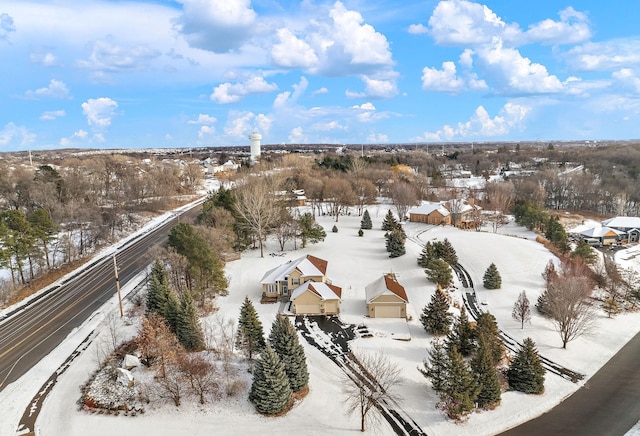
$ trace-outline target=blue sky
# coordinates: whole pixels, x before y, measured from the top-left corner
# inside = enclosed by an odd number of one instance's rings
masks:
[[[3,0],[0,4],[0,151],[66,148],[120,148],[248,145],[247,137],[254,129],[263,135],[263,143],[356,143],[594,139],[640,139],[640,36],[637,24],[640,2],[623,0],[541,1],[387,0],[295,1],[261,0],[111,0]]]

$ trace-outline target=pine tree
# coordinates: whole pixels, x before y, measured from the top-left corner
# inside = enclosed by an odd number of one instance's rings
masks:
[[[365,210],[361,222],[361,226],[360,228],[364,230],[372,229],[372,221],[369,213],[368,210]]]
[[[249,399],[255,406],[258,412],[269,415],[276,414],[282,411],[287,405],[291,396],[291,390],[285,368],[278,355],[268,344],[264,350],[257,362],[255,368],[253,381],[249,395]]]
[[[504,353],[504,346],[499,336],[499,330],[494,316],[488,312],[484,312],[478,317],[475,331],[476,337],[476,341],[479,343],[484,340],[486,346],[489,350],[493,364],[496,365],[502,360]]]
[[[436,258],[436,253],[433,245],[431,242],[427,242],[424,247],[418,259],[418,265],[423,268],[427,267],[429,261]]]
[[[465,357],[470,356],[475,350],[475,331],[470,322],[466,311],[464,307],[462,307],[460,315],[454,324],[446,340],[447,349],[455,348]]]
[[[261,351],[265,346],[263,327],[252,303],[246,296],[241,308],[236,341],[238,348],[243,349],[250,361],[254,354]]]
[[[393,212],[389,209],[383,221],[382,226],[382,230],[387,232],[392,230],[397,227],[399,226],[398,222],[393,214]]]
[[[315,222],[314,218],[312,214],[307,212],[308,213],[303,214],[298,221],[298,223],[300,230],[299,237],[301,240],[302,248],[306,247],[308,242],[312,243],[316,243],[322,241],[326,238],[326,233],[322,226]]]
[[[335,224],[332,228],[332,232],[335,233],[339,232],[338,231],[338,229],[336,225]]]
[[[434,259],[429,261],[425,269],[426,274],[428,279],[441,287],[446,287],[450,285],[453,279],[450,267],[448,263],[441,259]]]
[[[551,311],[549,305],[548,296],[548,292],[546,288],[539,296],[536,303],[536,310],[542,315],[546,317],[551,317]]]
[[[474,403],[477,397],[479,390],[473,375],[468,365],[461,355],[456,349],[448,350],[448,361],[446,389],[441,396],[442,403],[441,406],[449,417],[453,419],[458,419],[467,414],[474,409]]]
[[[424,361],[424,368],[417,368],[424,376],[426,378],[430,380],[434,391],[440,394],[446,390],[448,377],[447,369],[449,365],[447,352],[442,341],[436,339],[431,342],[432,346],[428,353],[428,359]]]
[[[450,265],[454,266],[458,264],[458,259],[457,254],[454,248],[450,242],[446,237],[439,247],[441,247],[439,257]]]
[[[406,253],[405,244],[406,240],[406,236],[401,228],[398,227],[385,234],[386,242],[386,248],[389,253],[389,257],[393,258],[401,256]]]
[[[287,317],[283,315],[277,315],[272,325],[269,340],[270,345],[280,358],[284,366],[289,381],[290,387],[293,392],[299,391],[308,385],[309,376],[304,349],[299,342],[296,329]]]
[[[180,304],[174,292],[170,292],[167,296],[167,304],[166,302],[164,313],[161,314],[166,321],[173,334],[177,335],[178,329],[178,322],[180,315]]]
[[[166,312],[167,298],[171,291],[169,277],[165,267],[160,260],[156,260],[153,264],[149,277],[147,287],[146,315],[147,317],[153,312],[157,313],[164,317]]]
[[[449,333],[452,321],[452,315],[449,311],[449,302],[447,297],[441,289],[437,288],[435,293],[433,294],[429,303],[424,309],[420,319],[423,326],[428,333],[435,335],[445,335]]]
[[[496,369],[492,361],[491,350],[487,345],[485,339],[481,335],[478,345],[476,353],[471,362],[471,366],[474,372],[479,390],[476,402],[480,408],[492,408],[499,404],[501,397],[501,391],[500,380]]]
[[[483,279],[483,284],[485,288],[490,289],[499,289],[501,286],[501,277],[495,264],[491,262],[491,264],[485,272]]]
[[[181,300],[179,313],[177,321],[177,336],[180,343],[187,351],[199,351],[205,348],[204,336],[196,313],[195,304],[190,292],[187,290],[183,295]]]
[[[507,377],[509,384],[512,389],[531,394],[540,394],[544,392],[544,382],[545,372],[536,349],[535,344],[531,338],[526,338],[522,346],[512,360],[507,373]]]

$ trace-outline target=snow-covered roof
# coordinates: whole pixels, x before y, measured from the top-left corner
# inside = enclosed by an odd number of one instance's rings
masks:
[[[441,204],[437,203],[426,202],[419,206],[411,209],[407,213],[412,214],[428,215],[437,210],[442,216],[447,216],[451,213]]]
[[[587,229],[579,233],[585,237],[600,238],[604,236],[608,234],[606,233],[612,232],[618,235],[624,233],[608,227],[594,227],[596,228]]]
[[[293,300],[305,292],[310,291],[319,296],[321,300],[331,300],[340,299],[341,295],[341,288],[336,286],[321,282],[317,282],[307,281],[300,286],[295,289],[292,294],[290,298]]]
[[[302,276],[323,276],[326,274],[327,262],[328,261],[309,255],[290,261],[266,272],[260,283],[263,284],[269,284],[284,280],[286,276],[296,269],[300,272]]]
[[[379,278],[365,287],[366,302],[369,303],[381,295],[394,295],[402,299],[406,303],[408,303],[408,298],[404,288],[397,280],[396,275],[392,273],[388,273]]]
[[[612,218],[608,219],[602,222],[603,225],[614,228],[640,228],[640,217],[619,216]]]

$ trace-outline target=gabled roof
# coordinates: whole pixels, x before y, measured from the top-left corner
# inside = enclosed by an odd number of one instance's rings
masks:
[[[612,218],[608,219],[602,222],[603,226],[606,226],[616,228],[640,228],[640,217],[619,216]]]
[[[260,283],[263,284],[269,284],[284,280],[291,272],[297,269],[301,274],[303,276],[322,276],[326,275],[327,261],[310,255],[308,255],[291,261],[266,272]]]
[[[314,293],[322,300],[331,300],[340,299],[342,291],[340,287],[333,285],[325,283],[308,281],[303,284],[295,289],[290,298],[292,300],[293,300],[305,292],[309,291]]]
[[[599,238],[606,236],[609,232],[613,232],[616,236],[624,233],[617,230],[607,227],[597,227],[589,229],[580,232],[580,234],[586,237]]]
[[[397,280],[396,276],[392,273],[384,274],[384,275],[365,287],[366,300],[368,304],[382,295],[394,295],[400,298],[406,303],[408,303],[408,299],[404,288]]]
[[[424,203],[417,207],[413,208],[408,211],[409,214],[413,214],[428,215],[437,210],[442,216],[448,216],[450,213],[444,206],[439,203]]]

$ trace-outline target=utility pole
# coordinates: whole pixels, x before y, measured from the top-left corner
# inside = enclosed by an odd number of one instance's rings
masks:
[[[114,253],[113,258],[114,268],[115,274],[116,284],[118,299],[119,304],[120,316],[123,317],[123,307],[122,302],[120,285],[118,271],[116,259],[116,255]]]

